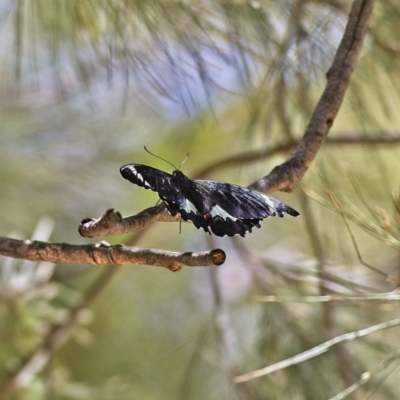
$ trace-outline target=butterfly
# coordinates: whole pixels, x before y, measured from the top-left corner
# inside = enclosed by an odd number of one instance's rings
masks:
[[[205,232],[219,236],[229,236],[240,235],[244,237],[247,231],[251,232],[253,227],[261,228],[259,223],[264,218],[275,216],[283,217],[285,213],[297,217],[298,212],[289,206],[273,198],[267,196],[257,191],[248,189],[237,185],[205,180],[191,180],[179,170],[174,170],[172,174],[141,164],[127,164],[120,168],[121,176],[140,187],[157,192],[166,205],[169,212],[173,214],[179,213],[184,221],[191,221],[198,229],[202,228]]]

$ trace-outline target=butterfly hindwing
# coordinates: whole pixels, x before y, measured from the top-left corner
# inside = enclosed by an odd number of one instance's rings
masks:
[[[182,217],[183,221],[191,221],[198,229],[202,228],[206,233],[211,233],[209,230],[209,223],[205,217],[199,213],[197,213],[190,211],[189,213],[186,208],[180,207],[177,211],[179,212]]]
[[[213,233],[218,236],[232,236],[239,235],[244,237],[247,231],[251,233],[254,226],[260,228],[259,219],[241,219],[233,220],[229,218],[225,219],[218,216],[213,218],[209,222],[210,228]]]
[[[197,227],[201,227],[206,230],[205,225],[217,236],[233,236],[238,234],[244,236],[247,231],[251,232],[253,227],[260,227],[259,222],[264,218],[272,216],[278,216],[283,217],[284,214],[289,214],[295,216],[300,215],[297,211],[273,198],[271,198],[256,191],[248,189],[235,185],[211,181],[195,180],[192,183],[192,190],[202,199],[201,203],[203,206],[202,214],[205,221],[203,221],[192,213],[185,213],[184,220],[190,219]]]
[[[219,215],[224,218],[254,219],[261,219],[273,216],[278,216],[283,217],[284,214],[289,214],[295,216],[300,215],[297,211],[275,199],[253,190],[248,189],[237,185],[222,183],[211,181],[196,180],[192,182],[197,192],[202,194],[210,199],[208,206],[211,216]]]

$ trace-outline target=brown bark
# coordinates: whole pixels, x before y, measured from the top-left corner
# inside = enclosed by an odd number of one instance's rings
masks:
[[[46,261],[59,264],[68,263],[81,263],[101,265],[108,264],[120,265],[129,264],[144,265],[142,264],[153,265],[163,267],[175,272],[179,270],[183,267],[206,266],[219,265],[223,263],[226,257],[224,252],[219,249],[203,252],[194,253],[188,252],[184,253],[172,252],[154,249],[149,249],[125,246],[121,245],[112,246],[105,242],[92,245],[74,245],[63,243],[50,243],[38,241],[20,240],[0,237],[0,254],[11,257],[35,261]]]

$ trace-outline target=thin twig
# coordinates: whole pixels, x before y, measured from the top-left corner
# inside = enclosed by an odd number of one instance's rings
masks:
[[[354,247],[359,261],[360,263],[372,271],[380,275],[385,277],[388,282],[394,282],[398,284],[400,283],[400,280],[397,278],[382,271],[368,263],[363,260],[353,233],[347,220],[343,213],[341,213],[342,218],[351,238]]]
[[[363,373],[358,381],[333,397],[328,400],[340,400],[344,399],[349,395],[373,378],[380,372],[386,368],[394,361],[400,357],[400,350],[397,350],[394,354],[388,357],[380,363],[374,368],[370,370]]]
[[[290,140],[262,149],[247,152],[231,156],[221,160],[216,161],[201,169],[193,175],[198,179],[203,179],[216,171],[226,169],[240,165],[244,165],[256,162],[277,154],[282,153],[286,153],[293,149],[298,142]]]
[[[265,148],[232,155],[210,164],[196,172],[194,175],[197,179],[203,179],[218,171],[234,167],[255,163],[277,154],[282,153],[286,153],[294,149],[300,142],[296,140],[289,140],[272,146],[270,145]],[[325,145],[389,145],[400,144],[400,132],[377,132],[368,136],[352,132],[346,132],[331,137],[327,137]]]
[[[379,225],[367,217],[349,200],[342,194],[335,193],[331,190],[327,190],[327,192],[330,202],[312,190],[303,185],[303,189],[307,194],[311,198],[318,203],[342,214],[366,231],[381,241],[394,247],[400,250],[400,241],[398,237],[386,229],[384,229]]]
[[[262,296],[260,295],[252,297],[257,301],[261,302],[274,303],[311,303],[334,302],[341,302],[364,301],[400,301],[400,292],[388,292],[386,293],[379,293],[356,295],[337,294],[327,295],[317,296],[319,295],[311,296],[290,296],[272,295]]]
[[[327,193],[330,201],[334,209],[339,212],[349,233],[351,239],[359,261],[360,263],[369,269],[378,274],[385,277],[388,282],[400,283],[399,279],[388,274],[371,265],[363,260],[360,252],[354,235],[348,222],[344,212],[342,208],[339,204],[337,200],[332,192],[328,191]],[[387,232],[385,232],[385,236],[383,234],[382,237],[387,236]],[[398,243],[396,239],[397,245]]]
[[[400,318],[398,318],[379,324],[371,326],[367,328],[340,335],[308,350],[286,359],[268,366],[234,378],[234,383],[240,383],[244,382],[267,375],[290,366],[295,365],[325,353],[333,347],[343,342],[349,342],[365,336],[375,332],[400,325]]]

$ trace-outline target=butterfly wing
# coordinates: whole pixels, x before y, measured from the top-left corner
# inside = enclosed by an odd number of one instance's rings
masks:
[[[264,218],[275,216],[283,217],[285,213],[294,216],[300,215],[297,211],[283,203],[275,199],[253,190],[248,189],[235,185],[211,181],[195,180],[193,183],[193,190],[201,197],[204,208],[202,212],[203,219],[207,225],[216,236],[233,236],[237,234],[244,236],[247,231],[251,232],[253,227],[260,227],[259,222]],[[189,213],[186,215],[180,211],[184,219],[192,220],[195,225],[200,224],[199,217]],[[200,222],[204,225],[204,221]]]
[[[172,175],[163,171],[144,165],[138,164],[128,164],[120,167],[120,172],[123,177],[133,183],[148,190],[151,190],[157,192],[162,200],[179,205],[184,201],[179,185],[176,184],[176,178]]]
[[[289,206],[271,197],[265,195],[257,191],[249,189],[236,185],[211,181],[195,180],[194,185],[197,191],[202,192],[207,192],[212,201],[209,205],[211,216],[218,215],[224,218],[254,219],[261,219],[273,216],[283,217],[285,213],[294,216],[299,216],[298,212]]]

